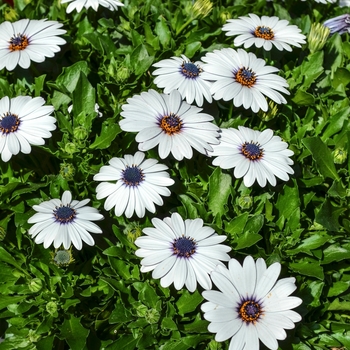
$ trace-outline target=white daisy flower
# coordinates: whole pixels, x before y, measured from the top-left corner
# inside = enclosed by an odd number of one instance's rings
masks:
[[[94,241],[89,232],[98,233],[102,233],[102,230],[95,224],[90,221],[103,220],[103,215],[99,214],[98,210],[92,207],[86,206],[90,199],[86,199],[82,201],[72,200],[72,196],[70,191],[65,191],[62,196],[62,199],[53,199],[45,201],[38,205],[34,205],[33,209],[38,212],[28,219],[28,223],[35,223],[29,230],[29,234],[35,239],[35,243],[39,244],[44,243],[44,248],[48,248],[53,243],[56,249],[63,245],[64,249],[69,249],[72,243],[78,251],[82,249],[82,240],[90,246],[94,245]]]
[[[11,71],[18,65],[25,69],[29,68],[31,61],[38,62],[43,62],[46,57],[53,57],[55,53],[61,51],[58,45],[62,45],[67,42],[58,36],[67,32],[66,30],[58,29],[64,25],[56,21],[38,20],[23,19],[12,23],[7,21],[0,24],[0,70],[6,67],[7,70]]]
[[[43,138],[48,138],[52,136],[51,131],[56,129],[56,119],[50,115],[54,110],[53,106],[43,106],[45,102],[44,98],[38,97],[32,98],[28,96],[21,96],[11,99],[7,96],[0,99],[0,147],[1,159],[5,162],[9,161],[13,155],[17,155],[20,151],[28,155],[31,151],[31,145],[43,145],[45,142]]]
[[[91,7],[96,11],[98,11],[98,9],[99,5],[100,5],[112,11],[117,10],[119,5],[120,6],[124,6],[124,4],[116,0],[61,0],[61,3],[70,3],[67,8],[66,11],[67,13],[71,13],[75,8],[79,14],[84,6],[87,9]]]
[[[239,17],[239,19],[229,19],[223,27],[223,31],[227,31],[226,36],[233,36],[238,35],[234,40],[234,46],[240,46],[244,44],[244,48],[248,48],[254,45],[259,48],[262,47],[268,51],[272,49],[273,45],[280,51],[284,49],[288,51],[292,51],[291,45],[301,47],[301,44],[306,44],[305,35],[301,34],[301,30],[295,25],[289,25],[288,20],[281,20],[277,17],[271,17],[265,16],[259,17],[254,14],[249,14],[249,17]]]
[[[136,141],[139,142],[139,150],[144,151],[151,149],[158,145],[158,150],[160,158],[164,159],[171,153],[177,161],[186,158],[191,159],[193,155],[192,147],[202,154],[207,154],[207,151],[212,151],[212,144],[218,144],[219,128],[211,122],[214,118],[210,114],[200,113],[202,109],[190,105],[182,100],[180,93],[176,90],[173,90],[170,95],[160,94],[154,90],[149,90],[126,100],[128,103],[122,106],[123,111],[121,114],[125,119],[119,122],[121,129],[128,132],[137,132]]]
[[[194,292],[197,286],[197,281],[204,289],[211,289],[212,285],[209,274],[218,265],[224,266],[221,261],[227,261],[231,258],[227,254],[232,248],[219,244],[226,239],[226,236],[216,234],[213,228],[207,227],[203,227],[203,219],[197,219],[192,220],[188,219],[184,221],[178,213],[172,213],[171,218],[167,217],[162,220],[155,218],[151,220],[155,228],[146,228],[142,230],[146,235],[136,239],[135,244],[140,248],[134,253],[141,258],[141,272],[148,272],[153,270],[152,277],[156,279],[160,278],[161,287],[167,287],[174,282],[174,286],[178,291],[185,285],[190,292]]]
[[[295,153],[288,149],[288,144],[282,141],[279,136],[274,136],[272,129],[267,129],[262,132],[239,126],[238,130],[232,128],[222,129],[222,134],[219,145],[214,146],[214,151],[210,154],[218,157],[213,160],[213,165],[226,169],[234,168],[234,177],[239,178],[244,177],[244,185],[248,187],[252,186],[256,179],[260,187],[264,187],[268,181],[272,186],[276,186],[276,177],[288,182],[289,177],[288,174],[294,174],[293,169],[289,166],[294,163],[289,157]]]
[[[155,213],[156,209],[154,204],[163,205],[163,200],[160,196],[170,196],[171,192],[167,187],[173,185],[174,181],[166,171],[168,167],[162,164],[158,164],[157,159],[149,159],[145,160],[145,154],[142,152],[136,152],[134,156],[126,154],[124,158],[112,158],[109,162],[110,165],[101,167],[100,172],[93,177],[94,181],[113,181],[113,183],[103,182],[96,187],[97,199],[107,198],[104,205],[105,210],[109,210],[115,206],[115,215],[120,216],[125,212],[126,217],[130,218],[135,212],[138,217],[144,217],[146,209],[152,213]]]
[[[202,70],[201,65],[204,63],[200,61],[195,62],[191,62],[185,55],[181,55],[182,58],[177,57],[173,57],[170,59],[166,59],[154,64],[153,67],[160,67],[154,71],[152,75],[157,75],[153,82],[160,88],[164,88],[164,93],[168,94],[174,89],[178,90],[183,98],[185,98],[187,103],[191,104],[195,100],[197,104],[200,108],[203,104],[203,96],[210,104],[212,101],[212,97],[210,91],[210,84],[201,77]]]
[[[215,340],[221,342],[231,338],[229,350],[259,350],[259,338],[268,349],[278,350],[278,340],[286,339],[285,329],[291,329],[295,327],[294,323],[301,321],[301,315],[291,310],[302,303],[301,298],[289,296],[296,289],[295,278],[283,278],[277,282],[282,266],[276,262],[267,268],[264,259],[260,258],[255,262],[251,256],[247,256],[242,265],[235,259],[230,260],[227,268],[219,265],[210,275],[219,291],[208,290],[202,293],[203,297],[208,300],[201,308],[204,313],[204,318],[211,322],[208,327],[209,332],[216,333]]]
[[[284,88],[289,86],[285,79],[273,73],[280,71],[276,68],[271,66],[266,66],[264,60],[256,57],[253,53],[248,53],[242,49],[234,50],[230,48],[226,48],[219,50],[215,50],[202,58],[203,61],[208,63],[203,66],[204,71],[201,76],[207,80],[214,82],[211,87],[211,91],[215,100],[223,99],[225,101],[233,100],[234,106],[238,107],[242,105],[246,109],[251,108],[253,112],[257,112],[261,109],[267,112],[268,104],[264,95],[268,97],[278,104],[287,102],[279,91],[289,95],[289,91]]]

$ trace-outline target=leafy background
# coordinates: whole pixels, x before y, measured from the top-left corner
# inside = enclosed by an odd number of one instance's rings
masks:
[[[227,19],[254,13],[258,15],[275,15],[297,25],[307,36],[313,23],[319,23],[349,10],[335,5],[293,0],[267,2],[263,0],[213,1],[214,6],[209,15],[203,18],[195,17],[190,0],[124,0],[125,6],[114,13],[100,6],[98,12],[91,10],[66,14],[66,6],[56,1],[15,0],[15,13],[6,3],[0,5],[0,18],[52,19],[64,23],[66,43],[55,57],[40,64],[33,63],[28,71],[18,67],[13,72],[0,71],[0,97],[21,95],[40,96],[55,107],[58,128],[43,147],[34,147],[30,155],[19,154],[6,163],[0,162],[0,336],[5,339],[0,345],[0,350],[21,349],[164,349],[228,349],[228,342],[216,343],[200,311],[201,289],[192,294],[185,289],[164,288],[148,274],[141,274],[134,241],[154,216],[162,218],[178,211],[184,219],[200,217],[217,232],[228,236],[226,243],[232,247],[231,256],[241,261],[247,255],[266,258],[268,265],[278,260],[282,265],[281,277],[296,276],[298,289],[294,294],[303,299],[303,303],[297,310],[304,318],[280,345],[282,350],[333,349],[350,349],[350,257],[349,182],[350,160],[347,156],[350,145],[349,111],[350,51],[349,34],[331,36],[322,50],[311,53],[308,43],[290,52],[266,51],[254,48],[249,50],[279,69],[290,85],[290,95],[275,115],[271,112],[254,114],[249,110],[233,107],[231,102],[215,101],[204,106],[204,111],[213,115],[216,124],[222,127],[246,126],[259,130],[270,128],[287,142],[294,153],[294,176],[286,183],[280,182],[275,186],[245,188],[241,179],[235,179],[230,171],[224,171],[211,165],[212,160],[196,152],[192,159],[178,162],[170,158],[164,160],[176,182],[171,195],[154,215],[148,213],[144,219],[117,217],[103,209],[103,201],[97,201],[93,176],[112,157],[119,157],[138,151],[134,134],[122,132],[119,125],[121,107],[129,97],[154,87],[151,65],[159,60],[183,54],[194,60],[215,49],[233,46],[233,39],[225,36],[221,29]],[[54,248],[44,249],[29,237],[27,219],[34,214],[33,205],[62,195],[64,190],[70,190],[76,199],[92,198],[92,203],[106,218],[100,223],[103,235],[95,235],[95,247],[84,246],[82,251],[71,250],[74,260],[68,267],[60,267],[53,263]],[[340,151],[345,155],[340,165],[335,153]],[[103,116],[98,118],[94,103],[99,105]],[[156,149],[146,154],[158,159]],[[72,103],[74,108],[70,113],[66,110]]]

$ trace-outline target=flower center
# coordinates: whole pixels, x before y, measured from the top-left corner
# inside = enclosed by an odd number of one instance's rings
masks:
[[[256,79],[256,75],[251,69],[247,69],[244,67],[243,67],[239,69],[235,76],[235,80],[239,83],[244,86],[251,87],[255,84]]]
[[[17,115],[11,114],[8,111],[2,118],[0,121],[0,131],[4,134],[8,134],[17,130],[20,124],[20,120]]]
[[[194,64],[194,63],[189,62],[185,63],[185,61],[181,66],[181,73],[187,78],[196,78],[202,71],[202,69]]]
[[[178,133],[179,133],[182,127],[182,122],[179,116],[176,115],[172,113],[168,116],[164,116],[160,121],[160,127],[164,130],[166,134],[171,135]]]
[[[28,38],[24,35],[20,34],[17,34],[17,36],[11,38],[9,42],[10,43],[9,47],[10,51],[20,51],[25,49],[29,44]]]
[[[60,207],[56,207],[56,208],[54,211],[54,215],[57,221],[64,224],[72,222],[76,216],[76,211],[69,206],[70,205],[64,206],[61,205]]]
[[[254,322],[259,318],[262,313],[262,309],[260,304],[256,302],[251,300],[246,300],[248,301],[243,302],[239,308],[239,314],[242,320],[248,323]]]
[[[255,29],[254,34],[255,36],[259,38],[261,38],[267,40],[271,40],[274,38],[274,34],[272,29],[268,27],[264,26],[259,26]]]
[[[263,156],[263,150],[258,143],[253,143],[252,141],[250,142],[246,142],[242,145],[241,149],[241,153],[247,158],[250,160],[258,160],[262,158]]]
[[[172,245],[173,245],[173,253],[180,257],[186,257],[188,258],[195,253],[196,249],[196,243],[194,239],[190,237],[186,237],[182,236],[183,237],[177,238],[175,239]]]
[[[130,166],[132,167],[127,166],[125,170],[122,171],[123,178],[122,178],[124,182],[127,186],[136,186],[140,184],[144,179],[145,177],[141,169],[138,167],[134,165]]]

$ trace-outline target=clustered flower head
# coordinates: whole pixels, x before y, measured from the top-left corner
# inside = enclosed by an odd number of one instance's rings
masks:
[[[234,42],[234,46],[239,46],[244,45],[244,48],[248,48],[254,45],[259,48],[262,47],[268,51],[274,46],[281,51],[283,50],[292,51],[291,45],[298,47],[305,42],[305,35],[301,34],[301,30],[295,25],[289,25],[288,20],[279,20],[279,18],[275,16],[271,17],[265,16],[259,17],[254,14],[249,14],[249,17],[239,17],[239,19],[229,19],[227,24],[223,25],[223,30],[227,32],[226,35],[231,36],[238,35]]]
[[[59,45],[63,45],[67,42],[58,35],[66,34],[66,30],[60,28],[64,25],[56,21],[49,21],[45,19],[37,20],[22,19],[12,23],[7,21],[0,24],[0,70],[6,67],[7,70],[11,71],[18,65],[25,69],[29,68],[31,61],[38,62],[43,62],[46,57],[54,57],[54,54],[60,51]]]
[[[204,313],[204,318],[210,322],[208,329],[211,333],[216,333],[215,340],[221,342],[231,338],[229,350],[245,349],[250,350],[259,349],[259,339],[269,349],[278,350],[278,340],[284,340],[287,336],[285,329],[293,329],[296,322],[301,321],[301,316],[296,312],[291,310],[302,303],[301,298],[290,296],[296,289],[295,278],[291,277],[278,280],[281,269],[281,265],[277,262],[267,267],[265,262],[261,257],[255,261],[250,255],[244,259],[243,266],[235,259],[230,259],[227,268],[219,264],[211,274],[211,278],[218,290],[208,290],[201,293],[207,301],[201,308]]]

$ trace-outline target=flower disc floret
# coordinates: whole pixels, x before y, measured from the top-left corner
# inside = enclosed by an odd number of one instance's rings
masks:
[[[267,129],[262,132],[239,126],[238,130],[233,128],[222,129],[220,144],[214,146],[214,151],[209,154],[218,157],[213,160],[213,165],[219,166],[224,169],[229,169],[234,168],[234,175],[237,179],[243,177],[244,185],[249,188],[256,180],[261,187],[266,186],[267,181],[273,186],[277,184],[276,177],[286,181],[290,178],[288,174],[294,174],[293,169],[289,166],[294,164],[289,157],[293,155],[293,151],[287,149],[288,144],[282,141],[279,136],[274,136],[272,129]]]
[[[158,68],[153,73],[156,77],[153,82],[160,88],[164,88],[164,94],[168,94],[175,89],[179,91],[183,99],[186,99],[186,102],[190,104],[194,102],[200,107],[204,104],[204,99],[210,103],[212,102],[212,98],[210,90],[210,83],[206,81],[202,78],[203,68],[202,70],[203,62],[199,61],[191,62],[185,55],[181,55],[181,57],[173,57],[169,59],[162,60],[154,64],[153,66]]]
[[[136,151],[135,155],[127,155],[123,158],[112,158],[109,162],[110,165],[101,167],[99,173],[94,176],[94,181],[104,181],[96,187],[97,199],[107,198],[104,205],[105,210],[109,210],[115,207],[115,216],[121,216],[124,212],[128,219],[135,213],[139,217],[144,217],[146,209],[153,213],[156,211],[155,204],[159,205],[163,205],[163,200],[161,196],[170,196],[171,192],[167,187],[173,185],[174,181],[165,170],[169,169],[165,165],[159,164],[156,159],[145,159],[145,153]]]
[[[69,3],[69,4],[66,10],[67,13],[71,13],[72,11],[76,9],[79,14],[83,8],[88,9],[91,7],[97,12],[100,5],[112,11],[118,10],[118,7],[121,7],[125,5],[119,1],[115,0],[61,0],[61,3]]]
[[[248,53],[242,49],[234,50],[230,48],[224,48],[207,54],[202,60],[207,63],[203,67],[204,71],[201,76],[207,80],[212,82],[211,89],[214,99],[218,100],[222,99],[226,101],[233,100],[233,105],[239,108],[242,104],[245,109],[251,108],[255,114],[260,109],[264,111],[268,111],[268,104],[265,96],[271,99],[278,104],[287,102],[280,92],[290,94],[286,88],[288,85],[287,80],[273,73],[280,71],[276,68],[271,66],[266,66],[264,60],[256,57],[253,53]]]
[[[150,90],[128,99],[126,104],[123,105],[121,115],[125,118],[119,122],[122,130],[129,132],[137,132],[136,141],[139,142],[139,150],[146,151],[153,148],[158,145],[158,150],[160,158],[164,159],[171,153],[175,159],[180,160],[184,158],[192,159],[193,154],[192,147],[199,152],[205,154],[213,149],[212,145],[219,143],[219,128],[211,122],[214,118],[210,114],[201,113],[202,109],[190,105],[182,100],[180,93],[175,89],[168,95],[160,94],[154,90]]]
[[[39,20],[22,19],[12,23],[7,21],[0,24],[0,70],[6,67],[7,70],[11,71],[18,65],[25,69],[29,68],[31,61],[42,63],[46,57],[52,57],[61,50],[59,46],[67,42],[59,36],[67,32],[61,28],[62,24],[56,21]]]
[[[48,138],[52,136],[51,131],[56,129],[56,120],[51,114],[55,109],[51,106],[43,106],[45,102],[44,98],[38,97],[32,98],[28,96],[20,96],[11,99],[7,96],[0,99],[0,151],[2,161],[6,162],[10,160],[12,155],[16,155],[20,152],[28,155],[31,151],[31,145],[42,145],[45,143],[44,138]]]
[[[243,349],[248,350],[259,350],[259,339],[269,349],[278,350],[278,340],[284,340],[287,336],[285,329],[293,329],[296,322],[301,320],[300,315],[292,310],[303,302],[299,297],[289,296],[296,290],[295,278],[291,277],[278,280],[282,265],[276,262],[267,268],[265,261],[261,257],[255,261],[250,255],[244,259],[243,266],[235,259],[231,259],[228,264],[228,269],[220,264],[210,275],[218,290],[206,290],[202,294],[207,301],[200,307],[204,313],[204,318],[210,322],[208,329],[211,333],[216,333],[215,340],[221,342],[231,338],[229,350]]]
[[[135,244],[139,249],[134,253],[143,259],[141,261],[141,272],[147,272],[152,271],[152,277],[156,279],[160,278],[160,282],[163,287],[167,287],[174,283],[174,287],[178,290],[185,286],[190,292],[194,292],[197,287],[197,282],[204,288],[211,289],[212,285],[209,274],[218,265],[224,266],[222,261],[229,261],[229,255],[227,254],[232,248],[221,244],[226,238],[226,236],[216,234],[213,228],[203,226],[203,219],[188,219],[184,221],[178,213],[173,213],[171,217],[167,217],[161,220],[157,218],[152,219],[153,228],[146,228],[142,231],[145,235],[136,239]]]
[[[248,48],[254,45],[259,48],[262,47],[268,51],[274,46],[281,51],[283,50],[292,51],[291,45],[298,47],[306,43],[305,39],[306,39],[305,35],[301,34],[301,30],[295,25],[290,25],[287,20],[281,20],[275,16],[271,17],[265,16],[259,17],[254,14],[249,14],[249,17],[240,17],[237,19],[229,19],[223,27],[223,31],[227,31],[226,36],[237,36],[234,40],[234,45],[239,46],[244,45],[244,48]]]
[[[28,223],[34,224],[29,230],[29,235],[35,238],[35,243],[39,244],[43,243],[44,248],[48,248],[52,243],[56,249],[63,245],[64,249],[69,249],[72,243],[76,249],[81,250],[83,241],[91,246],[94,245],[94,240],[89,232],[96,233],[102,233],[102,230],[92,221],[103,220],[103,215],[99,214],[98,210],[85,205],[91,200],[87,199],[82,201],[72,200],[72,196],[70,191],[65,191],[60,199],[53,199],[45,201],[38,205],[34,205],[33,208],[37,213],[28,219]]]

